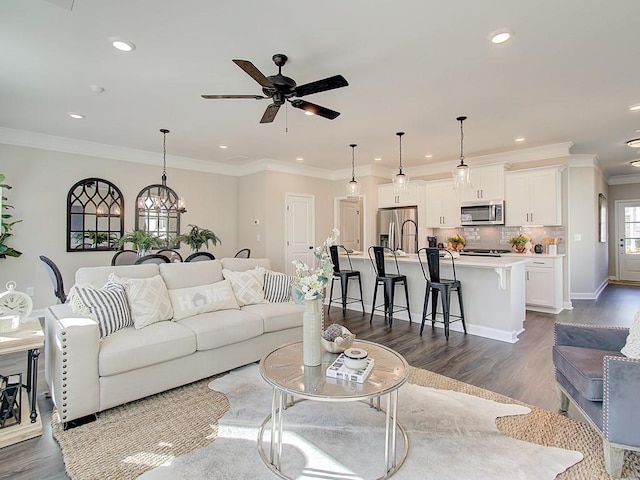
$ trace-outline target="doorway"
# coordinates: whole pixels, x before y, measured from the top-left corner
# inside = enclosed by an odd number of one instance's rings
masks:
[[[295,275],[295,268],[292,264],[292,260],[298,260],[310,266],[314,266],[314,258],[313,253],[315,238],[315,197],[310,195],[286,194],[286,241],[285,270],[288,275]]]
[[[616,202],[617,250],[618,276],[619,280],[636,281],[640,281],[640,200]]]
[[[362,251],[364,226],[363,211],[363,197],[356,198],[337,198],[336,217],[335,223],[338,227],[340,231],[340,238],[339,243],[349,250],[358,251]]]

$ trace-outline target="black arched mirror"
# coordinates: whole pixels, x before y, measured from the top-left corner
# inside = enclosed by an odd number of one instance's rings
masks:
[[[98,178],[87,178],[78,182],[69,189],[67,200],[67,252],[106,250],[116,250],[115,244],[124,232],[124,199],[121,192],[116,185],[106,180]]]
[[[136,209],[135,226],[136,230],[145,230],[155,236],[163,240],[165,247],[169,245],[170,241],[180,233],[180,216],[182,212],[186,211],[182,204],[181,200],[171,188],[161,184],[150,185],[141,190],[136,199]]]

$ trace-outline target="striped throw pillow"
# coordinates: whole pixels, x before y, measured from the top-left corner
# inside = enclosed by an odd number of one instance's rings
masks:
[[[89,316],[98,322],[101,338],[105,337],[121,329],[133,325],[124,287],[123,286],[112,282],[107,282],[101,289],[97,289],[89,285],[75,285],[71,288],[69,296],[69,302],[74,313]]]
[[[265,298],[268,302],[277,303],[289,302],[291,299],[291,287],[292,277],[283,273],[270,271],[265,272],[264,286]]]

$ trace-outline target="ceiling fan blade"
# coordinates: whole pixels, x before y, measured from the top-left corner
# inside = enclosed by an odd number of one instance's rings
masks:
[[[325,91],[348,86],[348,83],[342,75],[335,75],[335,76],[298,86],[294,90],[294,96],[300,97]]]
[[[272,82],[256,67],[250,61],[234,59],[233,62],[246,72],[250,76],[262,86],[270,88],[275,88]]]
[[[260,123],[269,123],[273,122],[280,107],[280,104],[277,104],[273,103],[268,106],[263,115],[260,121]]]
[[[269,98],[271,97],[267,97],[258,95],[212,95],[204,94],[200,96],[205,99],[257,99],[255,100]]]
[[[310,113],[332,120],[336,118],[340,115],[340,112],[334,111],[324,107],[302,100],[293,100],[289,103],[291,103],[293,107],[298,108]]]

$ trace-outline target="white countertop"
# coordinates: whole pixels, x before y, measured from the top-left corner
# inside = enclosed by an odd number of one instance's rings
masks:
[[[456,267],[494,268],[509,268],[515,265],[527,263],[534,256],[521,254],[507,254],[500,257],[468,256],[461,256],[454,260]],[[399,263],[419,263],[417,254],[406,254],[408,255],[396,257]],[[364,253],[354,253],[349,255],[352,260],[365,260],[369,261],[369,256]],[[440,261],[443,266],[451,263],[451,259],[447,257],[441,257]],[[393,257],[390,256],[386,259],[392,261]]]

